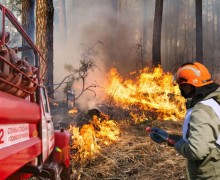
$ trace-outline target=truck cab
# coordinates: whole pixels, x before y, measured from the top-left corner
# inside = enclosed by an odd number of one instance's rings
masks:
[[[54,124],[50,112],[50,108],[46,89],[44,86],[43,80],[45,73],[42,67],[46,65],[45,60],[38,49],[11,12],[2,5],[0,4],[2,29],[0,29],[0,175],[1,179],[17,180],[26,179],[30,177],[36,177],[40,179],[46,178],[51,179],[70,179],[70,170],[71,172],[70,161],[69,146],[70,134],[64,130],[54,130]],[[7,29],[8,26],[13,27],[21,38],[20,40],[14,41],[18,43],[24,41],[28,45],[24,47],[21,45],[11,47],[10,40],[10,33]],[[31,51],[34,55],[34,62],[32,65],[27,58],[22,58],[22,51]]]

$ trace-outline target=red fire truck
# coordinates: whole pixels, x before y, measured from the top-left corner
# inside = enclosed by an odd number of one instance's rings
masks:
[[[70,161],[69,146],[70,134],[64,130],[54,130],[53,121],[51,117],[47,94],[45,87],[43,85],[43,79],[44,73],[40,65],[45,62],[43,57],[40,52],[24,30],[23,29],[11,11],[10,11],[0,4],[2,27],[0,34],[0,179],[18,180],[34,177],[38,179],[70,179]],[[10,32],[8,30],[13,29],[13,33],[16,30],[18,35],[16,37],[20,36],[22,40],[26,42],[27,46],[23,46],[11,47]],[[30,65],[29,61],[21,56],[22,51],[31,51],[34,55],[34,65]],[[16,42],[18,44],[22,41],[18,39]]]

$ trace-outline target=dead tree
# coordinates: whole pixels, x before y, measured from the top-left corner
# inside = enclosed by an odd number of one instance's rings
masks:
[[[153,66],[159,66],[157,65],[161,64],[161,33],[162,23],[163,5],[163,0],[156,0],[155,5],[155,11],[154,22],[153,39],[152,57],[153,62],[152,63]]]
[[[202,19],[202,0],[196,0],[196,61],[203,63],[203,36]]]
[[[141,69],[144,69],[144,66],[145,68],[147,64],[148,65],[146,60],[145,59],[145,58],[147,54],[147,50],[142,41],[142,39],[139,40],[139,41],[132,45],[130,47],[136,51],[138,57],[139,63],[138,61],[137,65],[141,64]]]
[[[95,70],[93,69],[98,68],[93,60],[94,56],[97,55],[97,51],[94,49],[97,44],[102,42],[96,42],[94,46],[90,47],[87,47],[82,55],[82,60],[80,60],[80,66],[78,69],[74,69],[72,65],[68,64],[65,64],[64,68],[70,73],[69,77],[68,75],[69,81],[64,89],[65,93],[69,93],[68,92],[75,82],[81,82],[81,89],[80,91],[77,95],[73,95],[74,99],[73,101],[75,107],[75,102],[82,96],[84,92],[89,91],[93,93],[95,98],[96,96],[96,92],[92,89],[98,87],[96,84],[92,84],[88,86],[86,86],[86,81],[89,72]]]

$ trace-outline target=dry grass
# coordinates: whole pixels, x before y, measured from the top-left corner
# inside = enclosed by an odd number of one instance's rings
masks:
[[[158,144],[153,142],[149,137],[145,129],[148,126],[154,126],[162,128],[170,133],[174,133],[177,134],[181,132],[182,122],[164,121],[148,121],[144,123],[136,125],[134,124],[126,123],[122,121],[119,125],[121,130],[120,140],[115,144],[108,147],[103,148],[101,152],[97,157],[86,164],[80,166],[75,164],[73,166],[74,171],[73,174],[73,179],[90,180],[97,180],[101,179],[108,180],[125,180],[129,179],[136,180],[159,180],[163,179],[180,180],[186,180],[185,159],[180,155],[176,152],[174,148],[169,146],[166,144]]]

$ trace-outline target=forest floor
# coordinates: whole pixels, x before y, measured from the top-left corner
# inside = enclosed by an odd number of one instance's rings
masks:
[[[120,125],[121,134],[120,135],[120,140],[116,143],[108,147],[102,149],[100,154],[96,158],[92,160],[82,167],[75,167],[73,175],[73,179],[90,180],[96,180],[100,179],[107,180],[162,180],[160,179],[169,180],[183,180],[187,179],[185,165],[186,163],[184,158],[176,152],[174,148],[164,143],[162,144],[158,144],[152,141],[149,136],[145,130],[147,126],[154,126],[162,128],[168,132],[175,133],[181,132],[181,123],[172,121],[154,121],[135,125],[128,124],[122,123]]]
[[[73,164],[73,172],[72,176],[73,180],[162,180],[160,179],[169,180],[186,180],[186,160],[180,155],[176,151],[172,146],[168,146],[166,143],[158,144],[152,141],[146,131],[146,127],[157,127],[161,128],[169,133],[176,134],[181,134],[182,121],[147,120],[139,124],[135,124],[130,121],[117,120],[117,123],[120,129],[120,134],[119,141],[107,147],[103,147],[95,159],[92,159],[82,165]],[[62,123],[63,123],[66,129],[73,119],[68,116]],[[122,116],[123,113],[127,114],[121,111],[117,111]],[[113,113],[115,117],[119,116],[117,113]],[[77,117],[82,118],[82,115]]]

